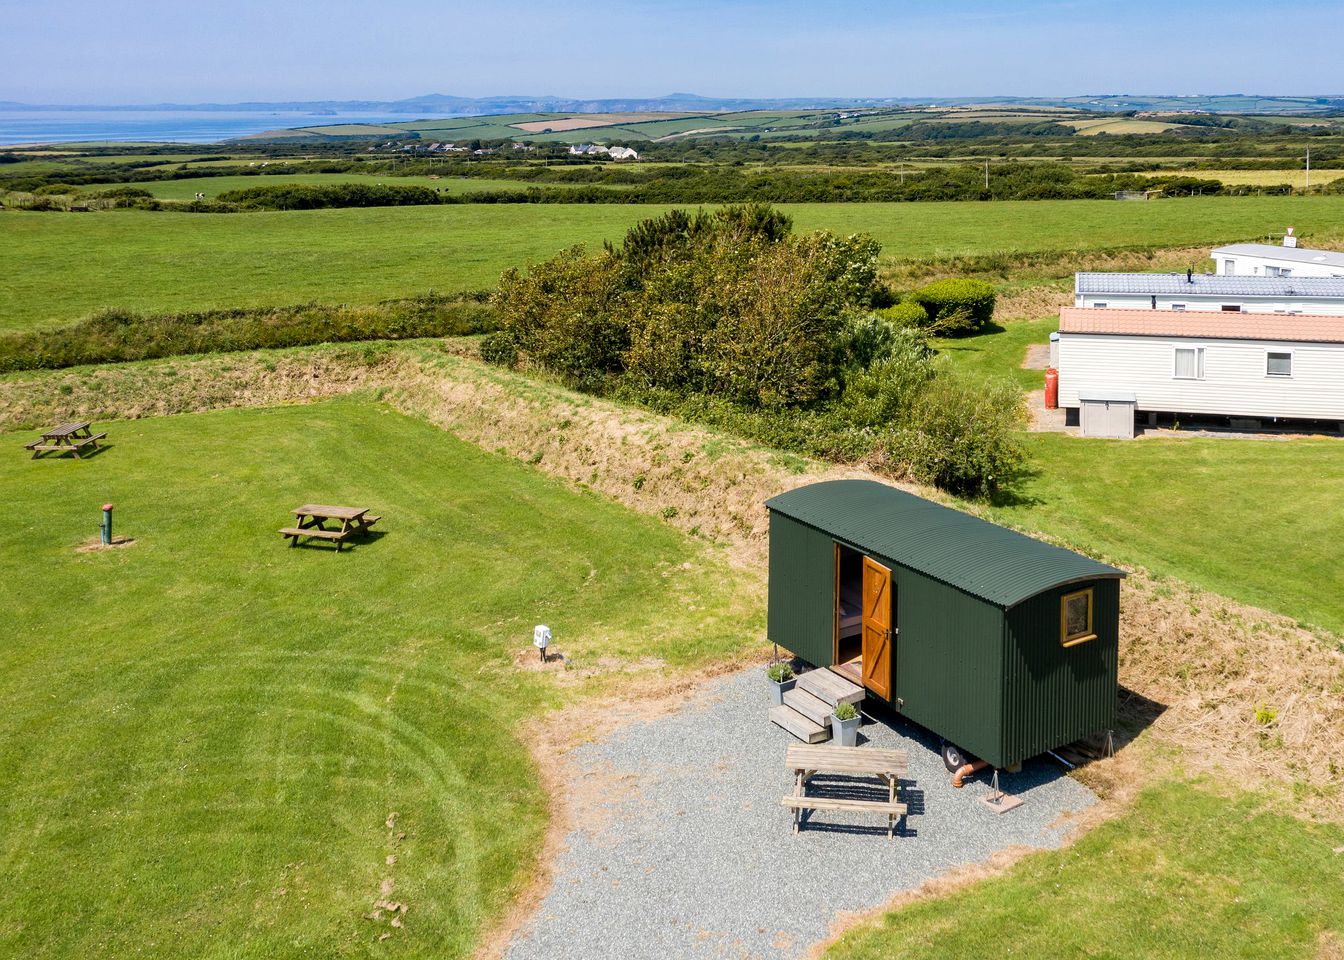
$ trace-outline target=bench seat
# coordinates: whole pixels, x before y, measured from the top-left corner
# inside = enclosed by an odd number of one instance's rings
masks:
[[[279,531],[282,535],[289,537],[312,537],[336,541],[343,540],[349,536],[352,531],[326,530],[314,527],[301,528],[297,527],[284,528]]]
[[[906,815],[907,808],[904,803],[893,801],[875,801],[841,798],[788,795],[782,798],[782,805],[794,811],[794,832],[798,833],[801,822],[801,814],[803,810],[825,810],[851,812],[870,812],[888,816],[888,838],[894,837],[895,820]]]

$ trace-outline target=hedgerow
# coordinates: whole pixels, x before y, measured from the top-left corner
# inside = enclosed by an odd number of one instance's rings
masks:
[[[142,314],[124,310],[106,310],[67,328],[0,335],[0,372],[63,368],[77,365],[150,359],[189,354],[300,346],[319,343],[402,339],[477,334],[495,329],[494,311],[483,293],[448,296],[431,294],[422,297],[387,301],[369,306],[310,304],[281,307],[206,311],[182,314]]]

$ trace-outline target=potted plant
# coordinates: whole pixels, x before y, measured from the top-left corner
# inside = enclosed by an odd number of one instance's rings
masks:
[[[795,685],[795,676],[791,665],[786,662],[775,662],[768,667],[766,673],[771,689],[772,702],[776,705],[783,705],[783,694]]]
[[[861,720],[859,713],[853,704],[846,702],[841,702],[836,707],[831,717],[832,735],[840,746],[852,747],[857,745],[857,735]]]

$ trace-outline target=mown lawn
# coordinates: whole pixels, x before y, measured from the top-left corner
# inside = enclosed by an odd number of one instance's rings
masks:
[[[763,627],[713,557],[669,528],[371,403],[350,400],[303,407],[231,411],[109,424],[111,448],[83,462],[28,460],[7,434],[0,478],[8,519],[0,530],[0,574],[7,600],[0,647],[0,859],[0,955],[33,957],[464,957],[532,871],[547,804],[524,745],[529,720],[580,690],[514,665],[539,620],[553,626],[557,647],[589,667],[604,657],[699,662],[751,644]],[[361,503],[381,514],[380,536],[347,552],[287,548],[276,531],[300,502]],[[117,529],[135,544],[111,552],[77,553],[74,547],[94,534],[102,501],[114,502]],[[393,927],[388,910],[369,920],[379,899],[408,906]]]
[[[319,301],[361,303],[434,289],[443,291],[492,287],[502,270],[541,259],[571,244],[618,240],[633,223],[667,208],[638,205],[567,205],[545,204],[382,208],[209,215],[134,211],[87,214],[0,212],[0,248],[12,252],[0,277],[0,330],[66,324],[108,305],[144,310],[179,310]],[[883,243],[885,257],[916,258],[995,252],[1046,251],[1125,246],[1180,246],[1259,237],[1283,223],[1294,223],[1308,235],[1344,216],[1344,197],[1246,197],[1131,203],[1084,201],[784,205],[801,228],[870,233]]]
[[[1264,812],[1252,796],[1231,800],[1185,784],[1165,784],[1148,789],[1125,815],[1099,826],[1065,850],[1032,855],[1004,876],[986,880],[948,896],[922,901],[887,914],[877,925],[844,936],[826,955],[847,960],[879,960],[897,956],[922,959],[982,957],[1077,958],[1299,958],[1334,957],[1344,940],[1344,871],[1341,867],[1344,827],[1309,825],[1291,817]]]
[[[1133,441],[1086,439],[1055,434],[1032,434],[1026,438],[1031,473],[1012,491],[1016,502],[992,510],[993,518],[1062,538],[1075,548],[1149,569],[1338,633],[1344,633],[1344,544],[1338,534],[1343,517],[1339,492],[1344,489],[1344,441],[1328,438],[1293,439],[1145,438]]]
[[[1044,371],[1040,369],[1023,369],[1022,364],[1029,346],[1037,344],[1047,345],[1050,333],[1058,329],[1058,319],[1048,318],[1043,320],[1010,322],[991,332],[972,337],[956,338],[935,338],[931,345],[958,366],[979,376],[1012,379],[1025,389],[1041,389],[1044,381]]]

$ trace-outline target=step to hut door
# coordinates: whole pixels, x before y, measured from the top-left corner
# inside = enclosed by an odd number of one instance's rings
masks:
[[[862,680],[865,687],[886,700],[890,700],[892,672],[892,579],[890,570],[865,555],[863,562]]]

